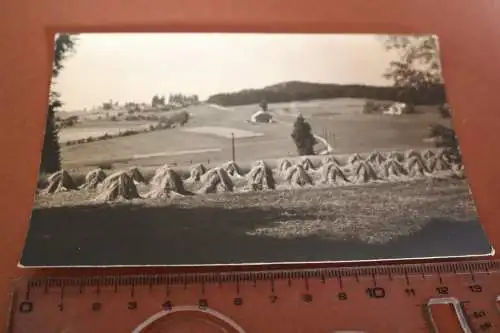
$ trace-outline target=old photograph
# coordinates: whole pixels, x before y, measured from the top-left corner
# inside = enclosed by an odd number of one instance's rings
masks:
[[[483,230],[472,198],[453,121],[453,107],[447,99],[437,36],[427,35],[319,34],[123,33],[59,34],[55,35],[52,79],[48,99],[47,123],[40,138],[43,143],[29,229],[20,267],[234,265],[335,262],[490,255],[493,250]]]

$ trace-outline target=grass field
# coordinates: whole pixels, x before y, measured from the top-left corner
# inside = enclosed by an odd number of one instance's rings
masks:
[[[59,132],[59,140],[62,144],[68,141],[83,139],[90,137],[98,137],[106,134],[111,135],[115,135],[124,130],[138,130],[146,128],[150,125],[156,124],[155,122],[145,121],[123,121],[119,123],[105,120],[96,120],[94,121],[85,121],[81,124],[77,124],[74,126],[69,128],[65,128]]]
[[[342,99],[269,105],[277,123],[253,124],[245,122],[256,110],[254,105],[228,108],[206,105],[187,107],[191,117],[186,126],[64,147],[62,153],[65,167],[79,186],[84,180],[85,172],[102,163],[113,163],[113,170],[104,170],[108,177],[117,170],[136,166],[146,179],[146,184],[136,184],[140,198],[107,202],[95,201],[100,191],[82,189],[50,194],[37,192],[25,249],[21,263],[26,266],[123,265],[180,265],[365,260],[439,256],[453,256],[490,253],[490,247],[478,219],[466,179],[456,177],[454,169],[428,173],[420,177],[399,176],[395,178],[381,176],[384,172],[383,163],[374,165],[380,179],[368,183],[351,181],[356,177],[355,163],[346,162],[351,154],[378,151],[387,153],[395,151],[423,150],[433,146],[425,138],[431,123],[450,123],[441,119],[434,107],[422,107],[414,115],[396,116],[362,114],[363,100]],[[325,156],[310,156],[315,168],[306,171],[314,183],[296,189],[277,168],[282,157],[294,164],[301,163],[290,136],[294,119],[300,111],[311,124],[315,133],[334,133],[332,145],[350,184],[324,183],[321,165],[325,163]],[[235,189],[228,193],[198,194],[205,180],[193,181],[188,180],[190,164],[203,163],[208,169],[220,166],[231,159],[231,134],[236,137],[236,160],[244,175],[230,177]],[[167,163],[182,177],[185,189],[195,195],[176,196],[166,199],[145,198],[154,185],[148,184],[158,167]],[[272,176],[276,184],[275,190],[249,191],[249,172],[255,160],[264,160],[273,171]],[[96,121],[94,128],[107,125]]]
[[[437,256],[451,256],[489,253],[490,249],[480,225],[465,180],[428,178],[407,182],[363,185],[343,188],[335,187],[281,191],[231,193],[177,198],[170,201],[136,199],[135,201],[104,204],[91,203],[92,194],[87,192],[59,193],[49,200],[40,199],[33,212],[31,226],[22,262],[25,265],[158,265],[213,264],[353,260]]]
[[[300,188],[290,187],[285,176],[273,169],[273,177],[277,184],[275,190],[249,191],[246,187],[248,180],[245,175],[230,177],[235,188],[231,193],[198,194],[164,199],[145,198],[152,185],[147,184],[152,175],[147,176],[146,184],[137,184],[140,198],[107,202],[96,200],[101,190],[76,190],[50,194],[41,192],[37,195],[22,263],[27,266],[54,265],[135,265],[226,264],[235,263],[368,260],[394,258],[487,254],[491,250],[479,222],[466,180],[453,177],[453,172],[441,171],[411,179],[407,177],[381,179],[366,183],[353,182],[343,185],[321,182],[322,174],[321,167],[306,171],[313,178],[313,185]],[[197,194],[204,181],[191,181],[183,174],[185,189]],[[353,179],[355,175],[351,164],[345,164],[343,169],[347,178]]]
[[[409,116],[366,115],[361,113],[364,100],[352,99],[328,100],[291,103],[270,104],[269,108],[278,122],[271,124],[250,124],[245,122],[257,110],[255,105],[221,108],[205,105],[192,106],[185,109],[192,115],[186,127],[169,129],[125,137],[76,145],[62,148],[63,166],[68,169],[85,171],[101,163],[113,163],[116,169],[129,165],[158,166],[163,164],[186,165],[201,163],[212,165],[222,163],[232,158],[232,153],[230,133],[235,132],[235,144],[236,162],[244,164],[260,159],[273,159],[296,155],[296,149],[290,136],[293,122],[298,112],[302,113],[311,124],[314,132],[320,136],[326,131],[334,134],[334,142],[330,142],[337,153],[366,152],[376,149],[381,150],[420,148],[432,147],[430,143],[426,143],[423,139],[428,133],[428,125],[437,122],[443,122],[433,107],[419,107],[420,113]],[[220,133],[199,131],[204,127],[220,127]],[[113,123],[114,126],[127,125],[127,120]],[[240,138],[237,134],[242,131],[247,133]],[[100,121],[93,121],[91,127]],[[254,132],[254,136],[247,132]],[[188,153],[193,150],[197,153]],[[138,155],[142,158],[133,158]]]

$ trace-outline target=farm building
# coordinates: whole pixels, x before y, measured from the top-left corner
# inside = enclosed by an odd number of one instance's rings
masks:
[[[272,122],[273,118],[271,114],[269,112],[261,110],[259,110],[251,116],[251,122],[256,123],[268,123]]]
[[[411,112],[412,107],[409,105],[405,103],[397,102],[399,103],[395,103],[389,106],[388,109],[383,112],[383,114],[388,115],[400,115],[408,113],[412,113]]]

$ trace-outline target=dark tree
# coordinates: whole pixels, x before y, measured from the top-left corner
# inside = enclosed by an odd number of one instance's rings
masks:
[[[60,150],[57,127],[55,123],[55,114],[62,105],[59,94],[53,90],[51,85],[49,97],[48,109],[46,121],[45,134],[42,151],[40,165],[40,172],[52,173],[60,170],[61,166]],[[52,66],[52,85],[58,76],[63,66],[63,62],[74,49],[76,40],[75,36],[68,34],[58,34],[55,39],[53,65]]]
[[[114,104],[112,100],[107,101],[109,102],[104,102],[102,105],[102,109],[105,110],[112,110]]]
[[[442,118],[451,118],[451,109],[448,103],[444,103],[439,107],[439,111]]]
[[[310,124],[306,122],[302,115],[299,115],[296,120],[293,126],[293,131],[291,136],[295,143],[299,155],[314,155],[314,145],[317,143],[312,131]]]
[[[395,87],[405,87],[417,89],[417,90],[443,84],[442,70],[439,55],[438,39],[434,36],[394,36],[392,35],[384,38],[384,46],[389,51],[397,53],[399,60],[391,62],[387,70],[383,76],[389,79],[392,79]]]
[[[259,107],[264,111],[268,111],[268,104],[266,100],[263,100],[259,103]]]
[[[158,102],[159,97],[156,95],[154,95],[152,99],[151,104],[152,107],[156,107],[156,106]]]
[[[459,143],[454,130],[448,127],[444,126],[440,124],[435,124],[430,126],[430,137],[435,139],[435,146],[439,148],[443,148],[447,152],[454,163],[461,163],[462,159],[459,147]]]
[[[443,92],[442,99],[438,100],[439,105],[439,112],[442,118],[451,118],[451,109],[446,101],[446,97],[444,93],[444,80],[442,74],[442,68],[439,55],[438,39],[434,36],[389,36],[384,38],[384,45],[388,51],[394,51],[399,55],[399,59],[390,63],[384,77],[393,80],[395,87],[409,88],[413,93],[409,93],[407,97],[408,102],[412,103],[412,98],[417,95],[422,95],[424,91],[428,91],[432,87],[442,86]],[[444,126],[439,124],[436,124],[430,127],[430,136],[436,138],[436,147],[444,148],[450,152],[459,163],[461,160],[457,136],[453,128]]]

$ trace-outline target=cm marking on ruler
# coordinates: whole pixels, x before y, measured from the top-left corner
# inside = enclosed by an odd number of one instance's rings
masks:
[[[79,319],[82,326],[67,332],[83,332],[83,326],[88,330],[115,329],[119,331],[138,332],[133,329],[169,314],[178,319],[181,313],[193,315],[195,310],[213,318],[215,312],[226,315],[249,331],[272,330],[278,320],[280,326],[305,327],[315,321],[320,321],[315,326],[355,328],[359,331],[376,332],[401,326],[402,332],[429,332],[429,328],[438,325],[442,316],[437,309],[444,304],[456,320],[456,325],[464,332],[493,332],[500,327],[497,296],[500,292],[500,263],[495,261],[469,263],[406,265],[287,271],[162,275],[34,278],[16,283],[12,319],[12,332],[26,332],[36,328],[38,332],[47,332],[58,327],[62,328]],[[117,316],[111,326],[102,319]],[[169,330],[178,321],[169,318]],[[262,322],[261,327],[254,323],[258,317]],[[43,318],[50,318],[52,324],[44,323]],[[361,322],[355,315],[360,313],[364,316]],[[391,320],[384,324],[383,318]]]

